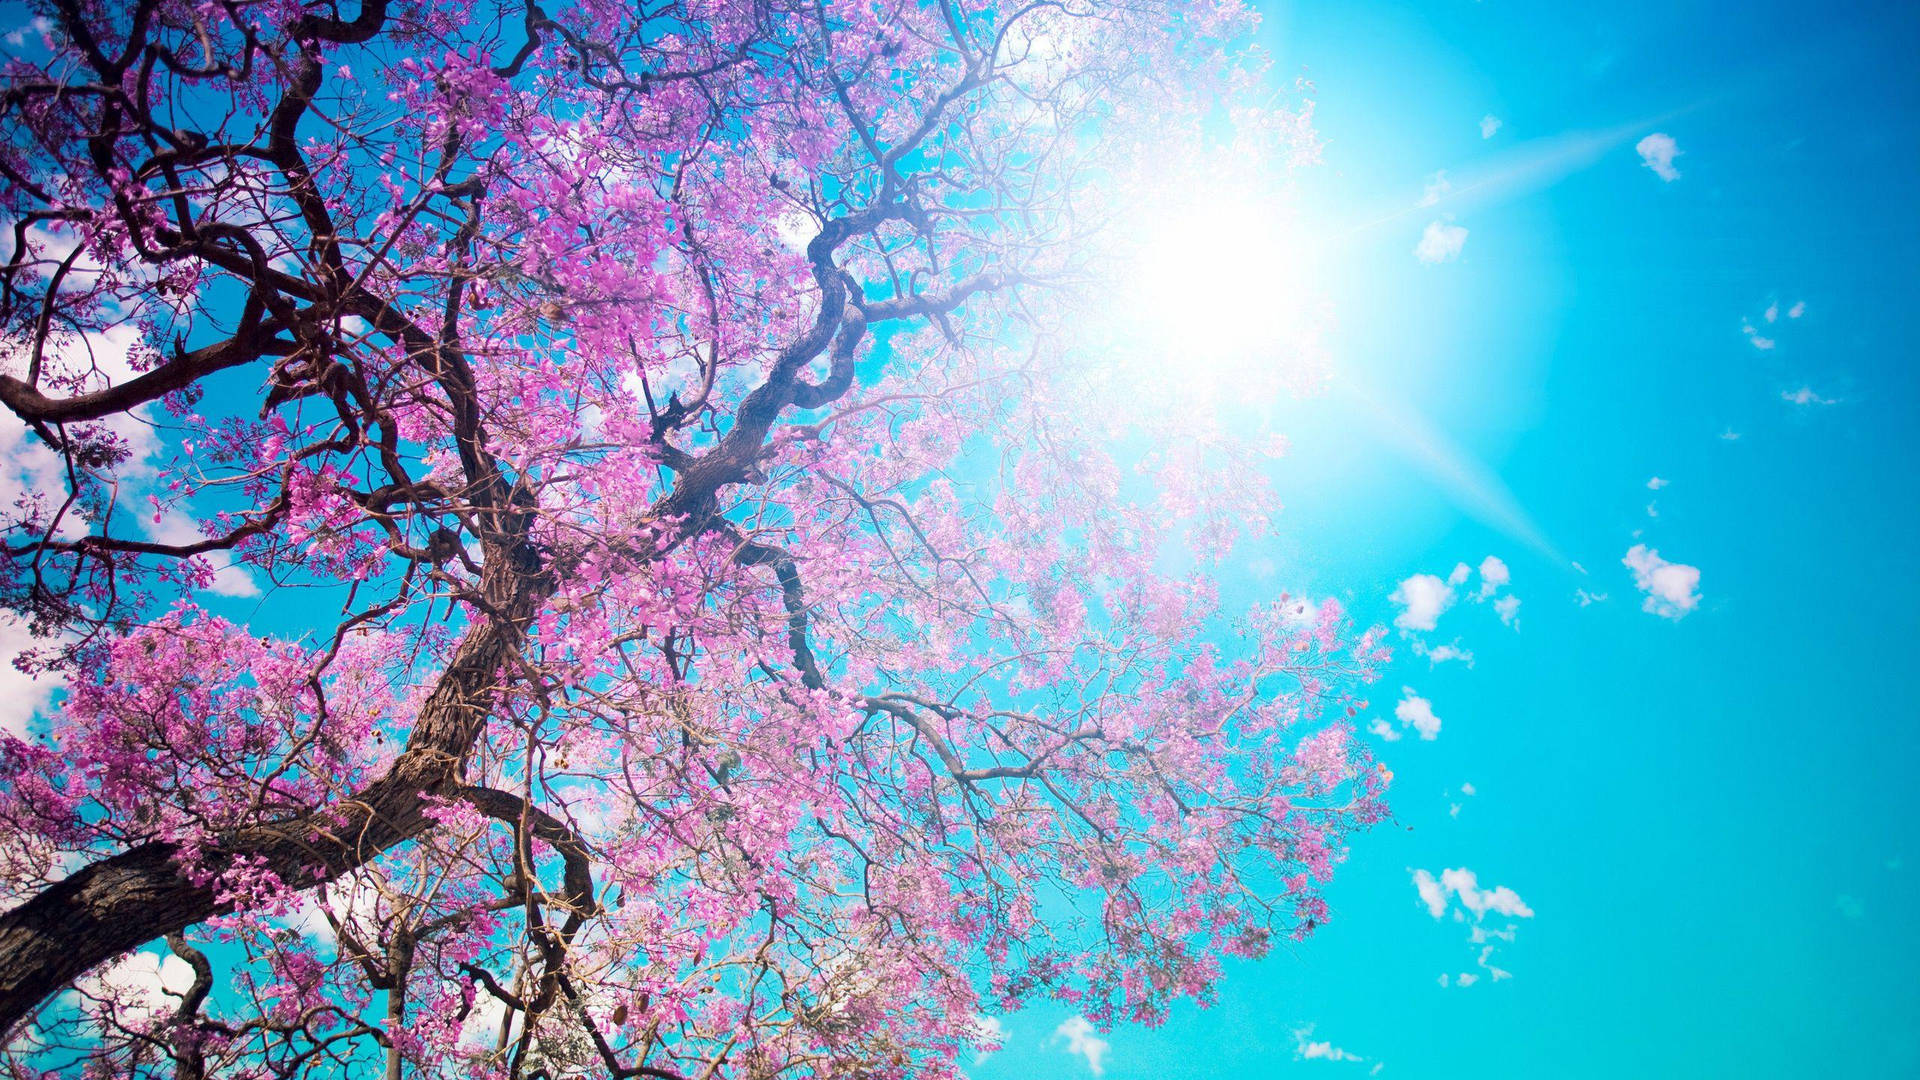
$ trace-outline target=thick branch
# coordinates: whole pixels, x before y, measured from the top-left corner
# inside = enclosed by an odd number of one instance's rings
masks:
[[[387,773],[350,799],[287,821],[248,827],[208,845],[201,858],[216,871],[239,860],[258,860],[293,888],[307,888],[332,880],[431,828],[428,796],[456,795],[468,755],[495,703],[500,671],[523,644],[526,625],[556,586],[552,572],[529,564],[524,552],[490,543],[481,589],[486,616],[478,615],[416,719],[405,749]],[[217,901],[211,883],[198,884],[183,873],[176,843],[154,841],[91,864],[0,917],[0,1037],[52,995],[92,967],[157,937],[180,931],[230,909]]]
[[[208,375],[270,355],[287,355],[292,349],[291,344],[261,333],[248,339],[233,338],[189,352],[143,374],[100,391],[50,399],[31,383],[0,373],[0,401],[28,423],[71,423],[94,420],[123,412],[183,388]]]

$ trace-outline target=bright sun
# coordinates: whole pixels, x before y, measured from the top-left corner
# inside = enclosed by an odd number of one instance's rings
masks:
[[[1315,285],[1314,253],[1279,199],[1228,190],[1198,192],[1186,203],[1141,216],[1145,224],[1128,247],[1115,322],[1131,343],[1180,376],[1223,385],[1278,379],[1289,382],[1315,378],[1322,366],[1320,338],[1330,321],[1325,302]]]

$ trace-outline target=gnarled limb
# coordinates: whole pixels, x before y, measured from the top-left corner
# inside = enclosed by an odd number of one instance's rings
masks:
[[[431,828],[430,797],[456,795],[467,757],[493,707],[502,668],[524,641],[527,623],[554,589],[554,575],[544,567],[528,566],[525,554],[492,544],[480,588],[492,617],[479,617],[463,639],[414,723],[406,748],[387,773],[349,799],[290,820],[254,826],[216,841],[196,858],[215,872],[242,860],[261,863],[292,888],[307,888],[332,880]],[[207,876],[191,877],[180,863],[180,845],[155,840],[89,865],[0,916],[0,1034],[10,1030],[51,995],[93,967],[153,939],[175,933],[226,911]]]

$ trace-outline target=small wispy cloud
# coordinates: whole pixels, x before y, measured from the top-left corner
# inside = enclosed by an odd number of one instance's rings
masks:
[[[974,1060],[977,1065],[1005,1045],[1008,1035],[1007,1027],[998,1017],[987,1014],[977,1014],[972,1021],[972,1031],[978,1049]]]
[[[1394,625],[1405,631],[1433,631],[1436,627],[1438,618],[1453,604],[1455,596],[1453,587],[1435,575],[1420,573],[1411,576],[1400,583],[1388,599],[1400,610],[1394,619]]]
[[[1487,114],[1478,122],[1482,140],[1491,139],[1503,127],[1503,120],[1491,114]]]
[[[1818,405],[1832,405],[1838,403],[1838,399],[1822,397],[1813,391],[1810,386],[1803,385],[1797,389],[1789,391],[1783,391],[1781,395],[1783,401],[1799,406]]]
[[[1517,618],[1521,603],[1521,599],[1510,594],[1502,596],[1497,595],[1511,583],[1511,572],[1509,566],[1497,556],[1489,555],[1477,566],[1481,581],[1479,589],[1471,598],[1477,603],[1492,601],[1492,607],[1504,625],[1517,629]],[[1466,569],[1465,564],[1456,567],[1455,576],[1465,580],[1460,571]]]
[[[65,674],[50,671],[31,674],[19,669],[14,661],[24,653],[46,643],[34,637],[26,626],[9,614],[0,614],[0,732],[23,739],[29,736],[36,714],[48,707],[55,692],[65,685]]]
[[[1421,262],[1436,264],[1455,260],[1460,256],[1468,235],[1467,228],[1436,220],[1426,226],[1414,252]]]
[[[1506,562],[1490,554],[1477,567],[1481,580],[1476,589],[1467,585],[1477,569],[1465,562],[1458,562],[1444,579],[1430,573],[1416,573],[1398,583],[1389,598],[1398,610],[1393,621],[1402,637],[1410,641],[1413,654],[1428,659],[1431,667],[1450,661],[1460,661],[1472,668],[1475,656],[1456,639],[1446,644],[1432,645],[1422,635],[1436,630],[1439,618],[1462,597],[1475,604],[1489,602],[1504,625],[1516,629],[1521,600],[1516,596],[1500,594],[1511,583],[1511,572]],[[1390,741],[1400,736],[1381,721],[1375,721],[1374,733]]]
[[[1517,629],[1517,618],[1521,600],[1517,596],[1507,595],[1493,601],[1493,607],[1503,624]]]
[[[1403,687],[1403,699],[1395,706],[1395,716],[1400,720],[1402,727],[1412,727],[1423,741],[1434,741],[1441,730],[1442,721],[1434,712],[1430,701],[1417,695],[1411,687]]]
[[[1452,191],[1452,185],[1447,178],[1446,170],[1439,170],[1429,177],[1424,188],[1422,196],[1418,203],[1419,207],[1429,207],[1437,204]]]
[[[1535,913],[1513,889],[1503,885],[1485,889],[1479,888],[1476,873],[1464,868],[1442,870],[1437,882],[1425,870],[1415,871],[1414,880],[1422,900],[1436,919],[1445,911],[1445,896],[1450,894],[1478,920],[1490,912],[1512,918],[1532,918]],[[1433,902],[1436,886],[1442,899],[1441,912],[1435,913]]]
[[[1355,1062],[1362,1062],[1366,1058],[1336,1046],[1329,1041],[1312,1039],[1316,1025],[1308,1024],[1294,1030],[1296,1042],[1295,1060],[1317,1060]]]
[[[1474,665],[1474,654],[1462,646],[1457,639],[1450,643],[1429,647],[1416,639],[1413,645],[1414,652],[1428,659],[1431,667],[1451,661],[1460,661],[1470,668]]]
[[[1650,169],[1665,182],[1671,182],[1680,178],[1681,174],[1673,165],[1674,159],[1682,154],[1672,136],[1663,133],[1653,133],[1640,140],[1636,145],[1636,149],[1646,167]]]
[[[129,1012],[156,1019],[172,1010],[174,999],[185,994],[193,984],[194,973],[189,963],[174,955],[139,951],[122,956],[112,963],[81,978],[73,986],[87,999],[112,1001]]]
[[[46,48],[52,48],[50,35],[53,29],[53,22],[45,16],[36,16],[27,25],[17,28],[6,34],[4,39],[8,45],[18,49],[25,44],[29,33],[40,36]]]
[[[1083,1016],[1074,1016],[1064,1021],[1055,1029],[1053,1040],[1056,1044],[1064,1042],[1067,1053],[1083,1058],[1092,1074],[1097,1077],[1104,1075],[1104,1062],[1112,1046],[1107,1040],[1099,1038],[1093,1025]]]
[[[1701,598],[1697,588],[1701,577],[1698,567],[1670,562],[1642,543],[1630,548],[1622,561],[1632,572],[1636,587],[1647,594],[1642,606],[1644,611],[1676,621],[1698,608]]]
[[[1509,920],[1532,919],[1536,913],[1512,888],[1503,885],[1482,889],[1474,872],[1464,868],[1447,868],[1437,876],[1421,868],[1410,871],[1420,904],[1433,919],[1439,920],[1451,910],[1454,923],[1472,923],[1467,942],[1476,952],[1475,965],[1481,973],[1467,972],[1452,976],[1442,974],[1438,980],[1440,986],[1470,987],[1485,976],[1495,982],[1511,978],[1511,973],[1491,961],[1501,943],[1510,944],[1516,939],[1518,924],[1510,921],[1503,927],[1487,925],[1487,915],[1497,915]]]
[[[1473,784],[1466,782],[1459,785],[1458,794],[1463,798],[1473,797],[1477,792]],[[1452,801],[1449,805],[1448,815],[1453,818],[1458,818],[1463,808],[1463,803],[1459,801]]]
[[[1768,306],[1763,313],[1764,320],[1768,323],[1776,323],[1782,314],[1779,301],[1775,300],[1769,302]],[[1797,301],[1785,311],[1785,316],[1790,320],[1798,319],[1804,315],[1806,306],[1804,301]]]
[[[1478,595],[1479,599],[1484,600],[1492,596],[1500,589],[1510,583],[1511,579],[1510,569],[1505,562],[1496,556],[1488,555],[1481,563],[1479,569],[1482,581]]]

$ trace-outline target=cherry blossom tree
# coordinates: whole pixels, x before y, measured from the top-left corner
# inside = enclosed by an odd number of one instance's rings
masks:
[[[1263,450],[1183,392],[1179,370],[1122,368],[1090,329],[1140,211],[1182,163],[1227,162],[1278,179],[1315,153],[1307,108],[1274,95],[1233,0],[671,0],[558,4],[440,0],[55,0],[10,42],[1,95],[0,394],[14,425],[6,605],[35,641],[24,668],[65,688],[0,746],[0,1018],[12,1073],[274,1077],[384,1069],[387,1076],[950,1076],[992,1037],[981,1016],[1052,998],[1101,1023],[1158,1020],[1177,998],[1207,999],[1226,957],[1256,957],[1327,918],[1321,893],[1353,830],[1381,819],[1387,774],[1352,739],[1355,693],[1385,653],[1330,601],[1223,605],[1216,568],[1237,541],[1273,527]]]

